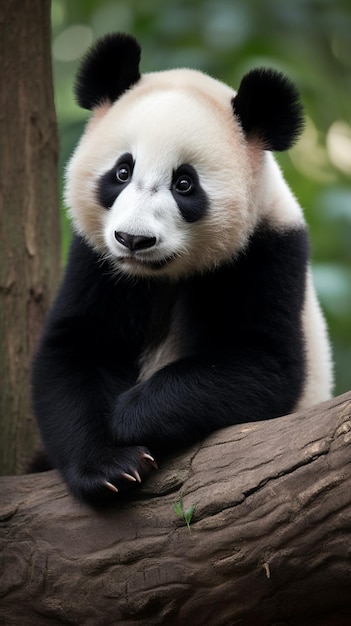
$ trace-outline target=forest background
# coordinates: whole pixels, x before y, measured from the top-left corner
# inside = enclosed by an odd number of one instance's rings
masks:
[[[52,49],[55,89],[55,99],[60,135],[60,180],[62,185],[65,164],[83,130],[88,114],[76,105],[72,89],[75,73],[81,58],[96,38],[112,31],[121,31],[133,34],[141,42],[142,50],[142,72],[185,66],[202,70],[237,88],[243,74],[253,67],[268,66],[286,73],[297,85],[301,93],[306,115],[306,130],[292,151],[277,156],[286,178],[304,209],[311,233],[313,273],[320,300],[328,322],[334,353],[336,382],[335,395],[351,389],[351,5],[349,0],[130,0],[123,1],[79,0],[52,0]],[[72,233],[62,201],[62,258],[64,264]]]

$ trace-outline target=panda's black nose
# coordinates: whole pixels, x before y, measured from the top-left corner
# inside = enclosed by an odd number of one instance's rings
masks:
[[[150,248],[154,246],[156,242],[156,238],[139,235],[133,235],[123,232],[119,231],[115,231],[114,235],[118,242],[132,251],[140,250]]]

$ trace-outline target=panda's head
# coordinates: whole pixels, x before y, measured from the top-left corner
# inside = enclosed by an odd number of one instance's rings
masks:
[[[79,104],[94,112],[67,168],[66,185],[66,199],[76,229],[103,257],[111,259],[118,270],[133,276],[178,276],[212,268],[236,255],[246,244],[261,216],[256,191],[263,183],[262,177],[265,150],[284,150],[291,146],[302,126],[302,116],[297,93],[293,85],[280,74],[269,70],[255,70],[244,76],[237,93],[222,83],[200,72],[184,69],[139,75],[140,49],[136,41],[128,35],[107,35],[95,45],[84,59],[77,78],[76,91]]]

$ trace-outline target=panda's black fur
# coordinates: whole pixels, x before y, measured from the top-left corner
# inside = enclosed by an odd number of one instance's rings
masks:
[[[292,411],[303,397],[310,368],[303,324],[309,256],[309,244],[304,223],[299,220],[276,228],[264,217],[257,220],[244,245],[211,266],[195,267],[172,274],[172,262],[177,268],[177,257],[152,261],[140,256],[134,276],[134,258],[145,247],[153,247],[152,233],[132,234],[115,232],[119,247],[127,247],[129,271],[120,271],[116,260],[111,258],[79,228],[73,239],[67,267],[60,291],[48,317],[33,366],[33,399],[46,451],[53,465],[61,471],[73,494],[95,505],[116,501],[119,493],[132,488],[161,460],[174,451],[200,440],[213,431],[234,424],[277,417]],[[291,145],[302,126],[302,115],[295,88],[278,73],[261,71],[250,73],[231,102],[234,123],[241,125],[244,135],[261,143],[262,149],[285,149]],[[139,46],[132,37],[110,34],[97,44],[83,62],[77,81],[76,92],[80,105],[93,109],[115,101],[139,81]],[[173,171],[170,192],[186,228],[191,229],[209,219],[211,200],[192,164],[186,162]],[[133,177],[134,156],[128,153],[117,154],[110,167],[97,176],[94,199],[105,213],[123,195]],[[256,110],[261,94],[257,83],[264,92],[264,109]],[[116,182],[116,170],[121,180]]]
[[[141,52],[140,47],[136,40],[128,35],[120,34],[116,35],[110,34],[97,41],[83,61],[77,75],[75,87],[75,92],[78,104],[83,108],[90,110],[107,99],[113,102],[140,79],[139,67]]]

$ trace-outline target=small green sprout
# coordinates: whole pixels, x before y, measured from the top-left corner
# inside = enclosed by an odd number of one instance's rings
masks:
[[[189,532],[191,532],[190,525],[195,509],[195,505],[191,505],[190,507],[185,510],[184,511],[183,505],[183,501],[182,496],[181,496],[179,501],[173,505],[173,508],[175,512],[180,519],[184,519],[185,522],[188,528]]]

